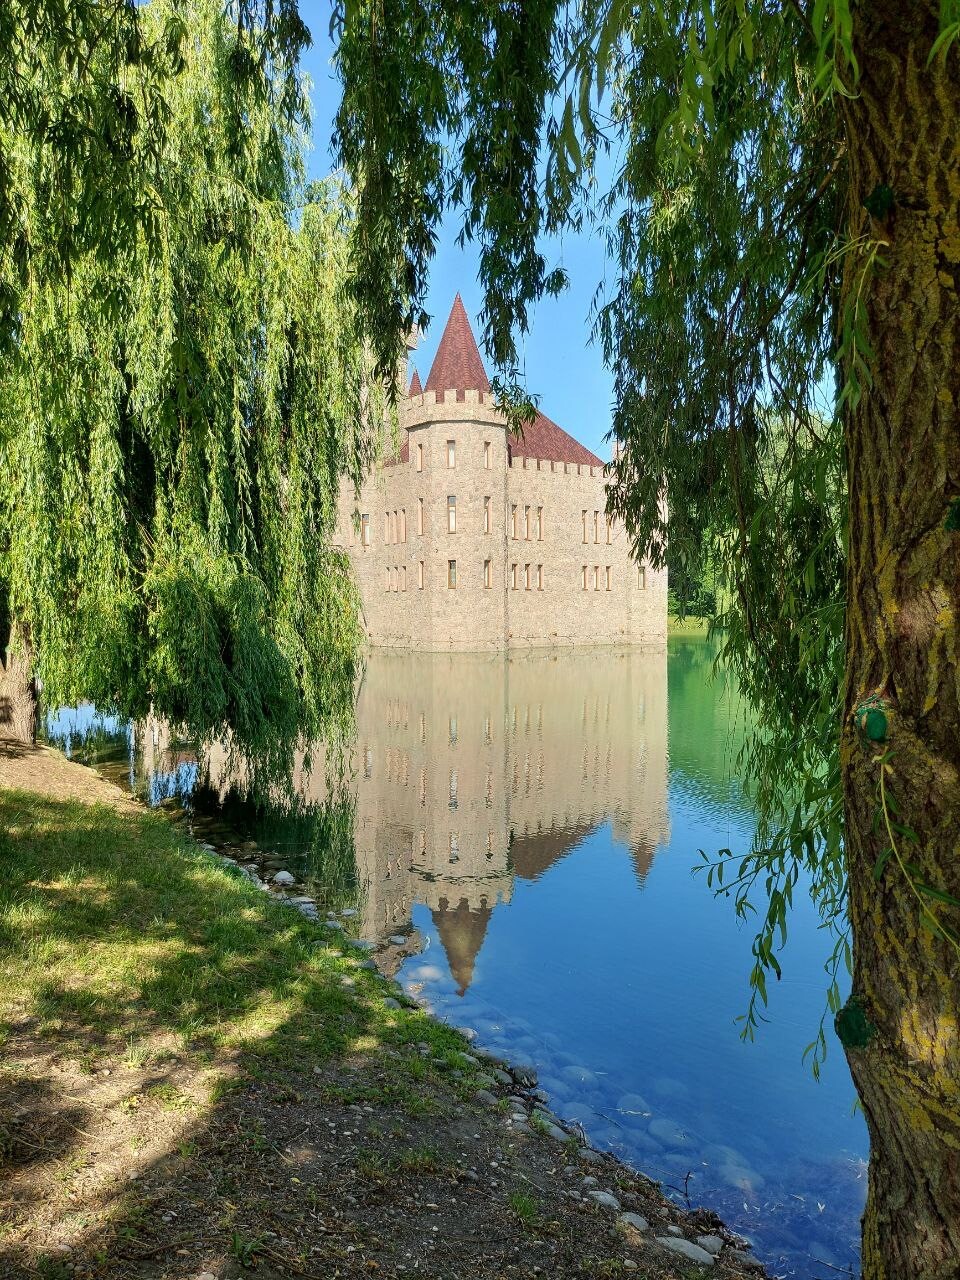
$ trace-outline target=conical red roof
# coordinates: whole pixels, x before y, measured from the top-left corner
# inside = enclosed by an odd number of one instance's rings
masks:
[[[466,390],[475,390],[486,393],[490,391],[490,386],[469,320],[459,293],[457,294],[425,386],[427,392],[435,392],[439,396],[452,387],[457,390],[457,399],[462,401]]]
[[[422,394],[422,386],[420,380],[418,371],[414,369],[414,371],[408,392],[409,397]]]

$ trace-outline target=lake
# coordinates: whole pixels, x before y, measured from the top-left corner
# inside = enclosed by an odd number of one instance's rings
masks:
[[[801,1057],[824,1012],[828,943],[811,903],[798,894],[780,983],[772,984],[768,1017],[754,1043],[741,1042],[737,1020],[747,1005],[751,933],[692,870],[702,851],[748,848],[752,816],[734,774],[743,713],[734,689],[712,676],[713,649],[705,640],[680,638],[662,655],[602,650],[489,656],[376,652],[369,657],[358,696],[356,737],[331,804],[327,762],[299,760],[294,781],[302,804],[294,815],[243,797],[222,753],[210,752],[200,776],[191,744],[171,741],[162,725],[123,726],[83,707],[48,715],[48,737],[155,801],[193,792],[193,822],[216,841],[255,840],[274,866],[289,864],[326,908],[356,907],[359,936],[385,943],[383,962],[411,994],[451,1023],[472,1030],[480,1047],[535,1067],[556,1113],[657,1180],[680,1201],[708,1205],[748,1238],[774,1274],[812,1280],[858,1269],[858,1226],[866,1189],[867,1134],[842,1053],[835,1039],[818,1083]]]

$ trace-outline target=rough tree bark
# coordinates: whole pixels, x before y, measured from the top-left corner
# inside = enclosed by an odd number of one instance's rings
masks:
[[[960,899],[960,675],[958,671],[960,566],[960,462],[960,53],[926,64],[938,30],[939,0],[871,0],[856,7],[857,55],[863,75],[857,96],[843,105],[851,181],[850,234],[884,242],[874,269],[863,277],[864,258],[851,255],[844,284],[846,299],[862,286],[874,381],[847,419],[850,515],[845,713],[842,747],[854,968],[852,997],[837,1021],[872,1139],[868,1199],[863,1231],[864,1280],[955,1280],[960,1273],[960,956],[955,945],[923,924],[924,904],[960,933],[960,911],[918,884]],[[896,855],[883,822],[878,757],[890,752],[884,786],[900,813],[889,816],[912,833],[895,832]],[[873,741],[861,730],[863,702],[875,694],[887,721],[885,740]],[[872,727],[882,737],[883,719],[875,716]]]
[[[22,624],[14,622],[11,628],[10,638],[4,662],[0,662],[0,734],[21,743],[32,744],[36,736],[37,703],[36,690],[32,674],[32,653],[28,630]]]

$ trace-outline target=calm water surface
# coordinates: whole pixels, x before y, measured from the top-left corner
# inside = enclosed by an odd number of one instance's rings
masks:
[[[752,1045],[740,1042],[736,1020],[747,1004],[751,935],[691,871],[701,851],[748,846],[752,816],[732,775],[742,713],[730,688],[711,678],[713,652],[704,641],[672,641],[669,656],[604,652],[492,656],[379,654],[370,657],[358,698],[356,739],[339,804],[329,805],[323,769],[301,767],[295,783],[308,808],[294,818],[251,803],[239,804],[214,751],[195,797],[239,838],[251,836],[301,873],[324,905],[340,905],[360,886],[361,937],[393,941],[389,958],[403,985],[448,1021],[476,1032],[479,1045],[535,1067],[557,1113],[691,1203],[705,1203],[747,1236],[775,1274],[814,1280],[857,1268],[858,1219],[865,1193],[866,1132],[842,1054],[834,1041],[819,1084],[801,1061],[803,1046],[814,1038],[824,1005],[826,941],[810,903],[797,899],[782,981],[771,991],[770,1020]],[[123,727],[82,708],[49,717],[49,736],[85,757],[108,762],[154,801],[196,788],[198,772],[189,745],[169,743],[160,726]]]

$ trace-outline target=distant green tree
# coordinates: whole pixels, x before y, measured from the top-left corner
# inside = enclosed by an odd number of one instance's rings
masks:
[[[289,4],[265,6],[273,28],[249,26],[257,6],[247,5],[227,19],[216,0],[154,0],[148,5],[66,5],[65,28],[85,33],[75,49],[46,21],[30,24],[23,5],[15,42],[22,61],[6,73],[30,81],[0,134],[11,183],[5,206],[26,246],[19,257],[6,241],[3,282],[16,312],[0,368],[0,567],[13,635],[6,694],[21,733],[30,734],[32,709],[28,678],[37,676],[52,703],[88,698],[133,717],[153,710],[203,735],[228,732],[249,748],[316,729],[349,706],[359,634],[357,599],[345,556],[331,546],[340,477],[359,477],[378,440],[383,408],[355,330],[353,307],[346,292],[350,205],[334,185],[305,188],[302,164],[306,103],[291,57],[304,38]],[[56,84],[45,134],[31,93],[35,77]],[[283,14],[296,38],[278,39]],[[95,38],[94,9],[110,35]]]
[[[591,0],[574,7],[547,0],[367,0],[337,6],[334,27],[345,94],[337,125],[341,158],[358,187],[353,283],[384,371],[409,320],[419,320],[439,220],[450,208],[462,210],[464,236],[479,243],[485,343],[515,427],[525,418],[525,392],[517,386],[517,342],[533,303],[565,282],[545,258],[544,236],[593,221],[606,234],[610,258],[596,326],[616,387],[613,428],[620,445],[610,503],[655,564],[670,552],[692,577],[713,562],[723,590],[723,646],[757,717],[743,760],[762,815],[756,850],[725,873],[746,913],[752,887],[764,894],[752,982],[762,1003],[801,869],[808,868],[825,922],[840,930],[845,907],[853,930],[853,994],[836,1019],[871,1132],[872,1156],[862,1258],[867,1280],[948,1280],[960,1259],[960,856],[960,682],[957,678],[960,538],[960,99],[959,0]],[[849,953],[841,932],[833,963]]]

